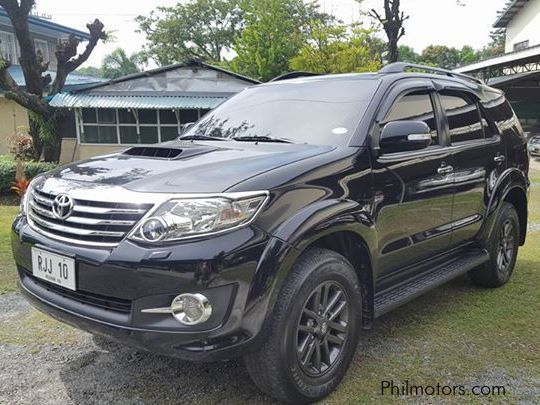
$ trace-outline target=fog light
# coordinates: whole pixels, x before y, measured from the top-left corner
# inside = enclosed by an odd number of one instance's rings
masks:
[[[171,311],[174,317],[181,323],[187,325],[194,325],[202,323],[209,319],[212,312],[212,307],[205,296],[197,293],[198,294],[182,294],[175,297],[171,304]]]
[[[150,218],[145,221],[141,228],[141,234],[144,239],[148,241],[158,241],[164,236],[167,231],[167,227],[163,220],[159,218]]]

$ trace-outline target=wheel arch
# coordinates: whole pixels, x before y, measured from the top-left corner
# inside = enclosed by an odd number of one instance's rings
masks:
[[[503,201],[511,203],[514,207],[518,215],[520,227],[520,245],[523,245],[525,243],[526,237],[528,218],[528,210],[527,195],[525,191],[519,186],[515,186],[508,190],[508,192],[503,196]]]
[[[369,327],[373,321],[374,283],[374,277],[372,260],[370,251],[366,242],[360,235],[351,231],[347,231],[339,230],[322,236],[306,246],[303,252],[313,248],[322,248],[331,250],[345,257],[351,263],[360,283],[362,295],[362,321],[364,327]]]
[[[487,240],[492,231],[497,217],[503,202],[506,201],[512,203],[518,212],[520,223],[520,244],[524,244],[527,228],[527,223],[528,217],[527,206],[529,182],[526,175],[523,171],[514,167],[508,169],[502,173],[493,188],[489,196],[486,206],[486,214],[482,229],[479,234],[479,239],[483,241]]]

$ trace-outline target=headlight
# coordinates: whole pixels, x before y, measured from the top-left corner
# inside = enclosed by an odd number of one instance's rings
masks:
[[[38,177],[33,178],[28,185],[26,190],[20,201],[20,214],[24,216],[26,216],[27,212],[28,201],[28,197],[35,182],[38,178]]]
[[[258,193],[254,195],[237,199],[228,197],[197,198],[183,199],[172,199],[162,204],[148,217],[144,219],[131,235],[132,239],[148,242],[172,241],[190,237],[207,235],[217,233],[248,224],[260,210],[267,198],[267,194]]]

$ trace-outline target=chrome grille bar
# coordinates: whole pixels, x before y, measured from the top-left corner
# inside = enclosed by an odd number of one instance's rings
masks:
[[[127,202],[98,201],[73,198],[74,203],[72,214],[65,219],[61,219],[55,216],[52,209],[56,194],[48,193],[33,189],[30,193],[28,199],[28,221],[31,227],[37,231],[50,237],[63,241],[86,245],[109,247],[116,246],[132,229],[137,223],[152,208],[153,203],[142,204]]]
[[[102,236],[117,237],[121,237],[125,234],[122,232],[96,231],[92,230],[87,230],[76,228],[59,225],[42,219],[36,216],[32,216],[32,220],[43,226],[44,226],[50,230],[54,230],[75,235],[88,236]]]

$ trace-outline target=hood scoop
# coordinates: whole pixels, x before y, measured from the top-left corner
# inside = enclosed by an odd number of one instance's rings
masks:
[[[173,159],[179,156],[183,151],[183,149],[175,148],[153,147],[133,147],[123,152],[124,155],[132,156],[145,157],[157,158],[166,159]]]
[[[140,157],[169,160],[182,159],[210,152],[215,150],[218,148],[209,146],[193,144],[178,146],[168,142],[167,144],[162,144],[162,146],[138,146],[128,149],[120,154],[124,156]]]

